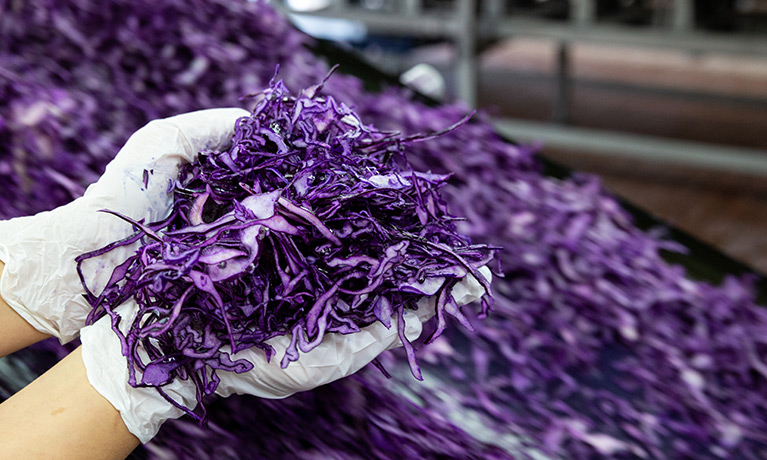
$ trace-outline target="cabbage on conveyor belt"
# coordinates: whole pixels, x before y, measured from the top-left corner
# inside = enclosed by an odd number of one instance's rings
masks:
[[[243,397],[211,401],[207,429],[185,419],[167,423],[156,439],[133,454],[135,458],[706,458],[766,458],[767,450],[767,311],[763,307],[767,285],[764,277],[604,191],[598,178],[565,170],[495,134],[482,116],[449,135],[418,146],[410,158],[416,169],[454,173],[446,192],[451,212],[469,217],[461,232],[504,247],[500,262],[506,278],[494,280],[496,303],[489,319],[469,318],[477,332],[454,327],[419,356],[426,381],[415,383],[399,365],[404,358],[382,357],[395,378],[388,380],[370,368],[336,383],[277,402]],[[355,107],[365,122],[408,134],[438,130],[463,118],[463,107],[436,105],[416,95],[349,54],[301,35],[265,3],[240,1],[102,2],[97,10],[86,0],[12,2],[0,0],[0,181],[6,188],[0,203],[0,218],[52,208],[73,198],[95,177],[130,133],[152,118],[205,107],[239,104],[238,97],[265,86],[277,62],[288,85],[297,89],[312,83],[335,62],[346,73],[328,83],[327,92]],[[7,396],[62,354],[60,346],[49,343],[0,361],[2,396]]]

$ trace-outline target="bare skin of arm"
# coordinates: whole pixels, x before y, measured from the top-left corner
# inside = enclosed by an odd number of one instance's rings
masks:
[[[20,316],[0,297],[0,357],[5,356],[49,337],[50,336],[38,331],[28,323]],[[5,265],[0,261],[0,278],[2,274]]]
[[[124,460],[140,443],[126,428],[118,411],[89,384],[79,348],[47,372],[0,405],[0,459],[20,458],[33,460],[54,458],[64,460],[86,459],[103,460]],[[6,355],[49,337],[30,325],[0,298],[0,356]],[[0,261],[0,276],[5,265]]]
[[[0,458],[79,460],[83,459],[102,460],[124,460],[139,444],[139,440],[128,431],[118,411],[89,384],[79,347],[47,372],[0,405]]]

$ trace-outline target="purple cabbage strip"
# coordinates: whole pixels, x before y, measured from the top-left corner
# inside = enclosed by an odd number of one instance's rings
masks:
[[[661,249],[681,250],[657,233],[642,233],[595,177],[579,175],[561,180],[543,177],[531,148],[513,146],[500,139],[485,120],[476,118],[459,130],[410,147],[408,157],[415,170],[452,174],[442,193],[452,214],[467,216],[469,221],[456,223],[459,233],[506,248],[500,255],[506,278],[494,281],[494,312],[481,322],[468,315],[476,333],[454,326],[419,354],[425,380],[411,385],[398,373],[389,381],[369,369],[349,379],[277,402],[235,397],[211,402],[207,430],[188,419],[168,422],[147,449],[150,458],[251,458],[265,451],[264,458],[490,458],[490,446],[511,433],[525,448],[557,458],[765,458],[767,323],[763,307],[755,304],[751,280],[730,278],[718,286],[687,279],[682,268],[667,264],[658,254]],[[9,217],[51,208],[67,201],[96,178],[129,135],[152,118],[207,107],[237,105],[239,96],[265,87],[277,63],[289,89],[307,87],[329,69],[301,45],[308,41],[265,3],[243,1],[104,1],[96,8],[87,0],[13,2],[0,0],[0,184],[0,216]],[[322,90],[347,104],[367,123],[406,135],[436,131],[461,119],[467,110],[459,106],[429,107],[411,100],[407,91],[395,88],[369,94],[355,77],[336,75]],[[478,415],[480,430],[445,415],[451,412]],[[395,385],[407,385],[417,397],[417,405],[391,391]],[[403,357],[381,357],[389,370],[396,370]]]
[[[211,417],[215,417],[206,429],[194,423],[182,422],[165,425],[157,439],[146,446],[151,458],[242,458],[263,459],[286,458],[317,460],[330,458],[344,460],[368,459],[385,460],[396,458],[429,459],[513,460],[518,457],[501,449],[468,436],[439,411],[423,408],[391,390],[391,383],[374,370],[366,369],[359,373],[315,390],[298,394],[284,400],[264,400],[244,396],[234,405],[229,400],[215,400],[209,406]],[[177,442],[182,439],[193,439],[192,443]],[[245,405],[249,410],[234,409]]]

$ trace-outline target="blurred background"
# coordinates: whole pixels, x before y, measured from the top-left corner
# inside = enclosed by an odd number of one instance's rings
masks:
[[[344,43],[384,70],[400,77],[401,81],[438,100],[460,101],[494,115],[498,130],[518,141],[542,141],[544,155],[575,170],[598,173],[612,191],[762,272],[767,272],[767,75],[767,0],[278,0],[274,4],[288,13],[296,26],[318,38]]]
[[[369,79],[338,75],[325,86],[328,93],[358,104],[371,118],[416,133],[460,119],[461,105],[429,108],[399,92],[368,94],[384,78],[334,47],[309,42],[270,7],[280,7],[300,29],[316,37],[336,42],[433,99],[480,108],[510,140],[541,143],[544,156],[578,171],[595,173],[618,195],[759,270],[767,273],[767,44],[767,0],[270,0],[269,5],[253,0],[72,0],[0,1],[0,218],[29,214],[66,203],[94,181],[131,132],[151,119],[205,107],[228,105],[269,81],[278,62],[288,88],[307,88],[334,63],[358,63],[353,72],[376,74]],[[473,330],[449,326],[443,339],[423,351],[426,384],[410,378],[404,354],[382,358],[396,378],[388,381],[374,368],[329,386],[280,401],[241,397],[218,401],[211,430],[188,418],[167,425],[160,437],[134,454],[135,460],[186,458],[340,458],[505,458],[504,453],[543,459],[542,449],[563,458],[722,458],[767,459],[767,309],[767,278],[729,276],[749,271],[671,229],[670,239],[690,247],[690,257],[663,251],[655,233],[639,233],[593,178],[556,180],[532,170],[528,150],[509,148],[485,122],[469,124],[438,141],[413,145],[424,165],[457,173],[448,201],[471,220],[470,237],[511,248],[501,254],[505,279],[496,277],[494,313]],[[0,362],[0,399],[7,397],[68,352],[53,341]],[[631,213],[638,227],[656,229],[656,222],[639,212]]]

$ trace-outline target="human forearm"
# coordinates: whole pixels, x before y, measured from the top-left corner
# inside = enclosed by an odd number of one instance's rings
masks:
[[[0,297],[0,357],[5,356],[18,350],[49,337],[49,336],[35,329],[17,313]],[[4,268],[4,264],[0,260],[0,277],[1,279]]]
[[[42,376],[0,405],[0,458],[49,459],[73,460],[78,459],[123,460],[140,443],[126,428],[118,411],[89,384],[79,347]]]

